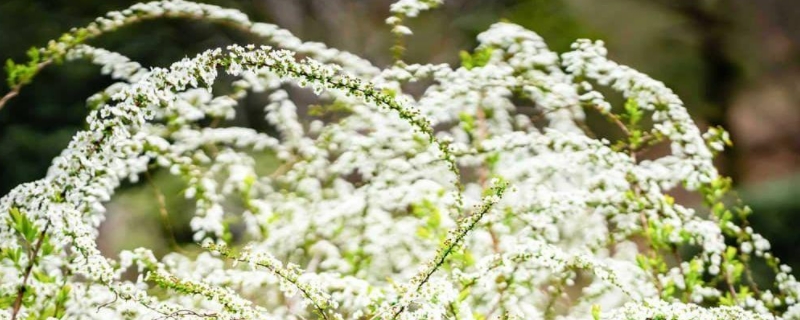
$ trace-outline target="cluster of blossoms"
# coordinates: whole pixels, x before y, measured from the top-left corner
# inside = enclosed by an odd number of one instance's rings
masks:
[[[479,47],[463,56],[462,66],[405,64],[401,59],[403,42],[396,43],[397,63],[382,70],[355,55],[299,39],[277,26],[252,22],[239,11],[179,0],[164,0],[113,12],[30,53],[29,63],[9,65],[10,99],[46,65],[63,60],[88,59],[119,82],[88,98],[87,129],[78,133],[41,180],[19,185],[0,201],[0,319],[64,318],[393,319],[800,319],[800,285],[787,267],[769,252],[769,242],[747,225],[748,207],[728,205],[722,200],[731,183],[713,167],[713,157],[730,141],[720,127],[701,132],[678,97],[660,82],[608,59],[602,43],[580,40],[565,54],[552,53],[538,35],[511,23],[497,23],[478,36]],[[198,250],[177,250],[159,259],[146,247],[105,257],[95,244],[108,202],[123,181],[131,181],[160,168],[184,182],[183,196],[195,205],[191,225]],[[84,41],[133,22],[161,17],[212,20],[253,34],[269,45],[234,46],[207,51],[164,68],[146,68],[120,54],[86,45]],[[273,136],[247,128],[223,126],[236,116],[236,105],[250,94],[263,94],[269,101],[263,115],[280,135]],[[389,22],[399,40],[411,32],[401,21],[439,5],[441,1],[402,0],[392,5]],[[624,137],[615,141],[595,137],[584,122],[588,111],[604,116]],[[300,114],[291,96],[298,86],[311,88],[321,101],[313,115]],[[707,206],[695,209],[678,204],[669,194],[680,188],[701,194]],[[221,70],[236,78],[229,93],[217,96],[211,89]],[[775,278],[773,283],[757,284],[750,269],[755,262],[768,266]],[[606,87],[623,95],[625,105],[615,109],[595,87]],[[418,97],[403,91],[404,84],[424,80],[433,83]],[[266,154],[281,161],[275,172],[263,173],[257,161]],[[669,153],[647,157],[643,151],[664,143]]]

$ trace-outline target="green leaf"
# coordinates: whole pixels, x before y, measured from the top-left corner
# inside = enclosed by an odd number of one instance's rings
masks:
[[[599,320],[600,318],[601,310],[599,305],[595,304],[592,306],[591,312],[593,320]]]
[[[11,307],[14,302],[16,298],[16,295],[8,295],[4,296],[0,296],[0,309],[7,309]]]
[[[34,65],[39,63],[40,59],[40,52],[38,48],[34,47],[31,47],[26,53],[30,60],[28,64],[30,65]]]
[[[465,300],[469,295],[471,291],[468,287],[460,292],[456,301],[460,302]]]
[[[45,256],[52,254],[55,250],[55,246],[49,242],[49,236],[45,235],[46,236],[42,239],[43,243],[41,249],[42,255]]]
[[[673,297],[677,290],[677,288],[674,282],[675,281],[670,280],[664,288],[664,290],[662,293],[662,297],[665,299],[669,299],[667,298]]]
[[[68,284],[63,285],[57,294],[56,298],[57,302],[62,303],[67,300],[71,291],[71,286]]]
[[[467,69],[472,69],[474,66],[473,59],[472,61],[472,56],[466,51],[463,50],[459,52],[459,56],[461,60],[462,64],[463,67]]]
[[[33,273],[34,278],[38,281],[44,283],[53,283],[56,279],[39,270],[34,270]]]
[[[475,127],[475,121],[474,117],[470,114],[466,112],[462,112],[460,113],[459,114],[460,124],[463,129],[468,132],[471,132]]]
[[[641,254],[637,254],[636,259],[637,264],[640,268],[644,270],[648,270],[650,269],[647,257]]]
[[[469,70],[476,67],[481,67],[486,65],[489,61],[494,50],[494,48],[490,47],[485,47],[477,50],[472,54],[466,51],[460,51],[459,54],[463,67]]]
[[[9,87],[14,87],[16,84],[16,76],[17,70],[16,65],[12,59],[7,59],[5,64],[5,68],[7,75],[7,80],[6,80]]]
[[[728,261],[733,261],[736,259],[737,249],[734,247],[730,246],[726,248],[725,257]]]
[[[7,258],[13,262],[17,266],[19,266],[20,260],[22,256],[22,248],[17,247],[13,249],[9,248],[1,248],[0,251],[0,260]]]
[[[37,293],[35,287],[28,285],[29,286],[25,286],[22,301],[24,306],[26,307],[30,307],[36,303]]]
[[[491,47],[485,47],[478,50],[474,53],[472,57],[473,63],[475,67],[480,67],[484,66],[488,63],[491,58],[492,53],[495,49]]]
[[[26,239],[29,244],[33,244],[35,241],[38,234],[38,228],[30,221],[26,215],[22,214],[18,208],[14,207],[9,210],[12,221],[12,227],[22,236]]]
[[[629,140],[630,148],[636,149],[637,148],[642,145],[643,138],[642,140],[643,134],[641,130],[632,130],[630,133]]]
[[[731,306],[735,305],[735,301],[731,296],[729,292],[726,292],[724,296],[722,297],[720,297],[720,301],[719,304],[723,306]]]
[[[632,98],[628,98],[624,106],[629,124],[630,127],[634,127],[642,120],[643,113],[640,109],[638,104],[636,100]]]

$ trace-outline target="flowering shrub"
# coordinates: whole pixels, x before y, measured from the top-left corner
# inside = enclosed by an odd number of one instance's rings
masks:
[[[88,99],[87,129],[77,133],[41,180],[20,185],[0,200],[0,317],[14,319],[66,318],[375,319],[792,319],[800,317],[800,285],[787,267],[769,252],[770,243],[747,226],[748,207],[722,201],[731,182],[718,174],[711,161],[731,141],[720,127],[701,133],[679,98],[660,82],[608,59],[602,42],[579,40],[562,56],[551,51],[537,34],[510,23],[497,23],[478,36],[479,47],[462,55],[462,66],[404,64],[404,37],[411,33],[404,21],[439,5],[441,0],[401,0],[393,4],[388,22],[396,39],[393,51],[397,63],[382,69],[355,55],[299,39],[274,25],[252,22],[239,11],[179,0],[141,3],[108,15],[29,52],[30,62],[6,64],[11,92],[0,101],[0,108],[48,65],[64,60],[89,59],[118,82]],[[102,256],[95,243],[107,202],[123,180],[132,180],[162,167],[187,185],[182,195],[196,205],[191,227],[201,253],[178,250],[159,259],[147,248],[119,252],[117,257]],[[225,24],[261,37],[269,46],[246,45],[210,50],[166,68],[147,68],[119,54],[84,44],[87,40],[132,23],[163,17],[199,19]],[[247,128],[217,126],[221,121],[233,118],[238,100],[257,93],[269,93],[264,117],[281,133],[278,138]],[[596,137],[584,123],[586,113],[599,113],[624,136],[614,141]],[[299,115],[289,87],[311,87],[321,100],[310,115]],[[691,209],[678,203],[668,194],[682,187],[703,197],[706,209]],[[256,159],[261,154],[274,154],[282,164],[273,174],[258,174]],[[235,77],[231,92],[217,96],[211,89],[221,71]],[[775,280],[757,284],[750,270],[755,263],[768,266]],[[404,92],[403,85],[421,80],[433,83],[418,98]],[[623,95],[624,105],[614,109],[599,89]],[[658,145],[668,145],[666,154],[644,157],[643,151]],[[522,111],[520,104],[534,105],[536,117]]]

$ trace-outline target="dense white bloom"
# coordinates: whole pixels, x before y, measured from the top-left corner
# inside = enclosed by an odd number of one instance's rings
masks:
[[[11,217],[0,223],[0,301],[11,301],[0,317],[129,318],[320,319],[553,319],[766,319],[798,317],[800,284],[769,251],[770,243],[749,227],[737,225],[731,211],[719,200],[726,187],[711,161],[730,139],[719,127],[701,134],[678,97],[660,82],[608,59],[602,43],[580,40],[563,56],[550,51],[541,37],[512,23],[497,23],[478,36],[479,46],[462,67],[397,63],[382,70],[356,55],[299,39],[277,26],[252,22],[239,11],[179,0],[143,3],[100,18],[74,36],[93,37],[134,22],[161,17],[185,17],[226,23],[260,36],[273,47],[251,45],[209,50],[168,67],[147,69],[122,55],[62,38],[43,50],[52,58],[89,59],[118,82],[90,98],[86,130],[77,133],[40,180],[18,186],[0,200],[0,212]],[[177,251],[159,259],[146,248],[120,252],[117,258],[102,256],[95,242],[110,199],[123,180],[136,181],[153,166],[162,167],[186,185],[182,196],[195,204],[190,226],[205,252],[190,255]],[[265,120],[278,132],[273,136],[247,128],[216,126],[236,117],[236,104],[249,94],[266,92]],[[393,3],[388,23],[396,35],[411,35],[403,20],[440,5],[441,1],[403,0]],[[583,123],[586,112],[600,112],[628,135],[617,142],[594,138]],[[743,275],[751,255],[775,266],[775,288],[759,288]],[[679,204],[668,194],[679,186],[700,192],[712,208],[708,216]],[[300,113],[291,93],[304,86],[319,96],[318,119]],[[624,114],[616,114],[595,85],[620,91],[627,100]],[[231,94],[216,96],[211,87],[221,70],[236,77]],[[662,141],[670,143],[671,154],[638,160],[637,151]],[[433,82],[418,99],[402,91],[403,84],[427,79]],[[273,155],[281,164],[273,173],[262,173],[257,159]],[[653,127],[641,127],[634,119],[650,115]],[[31,303],[13,303],[28,290]],[[694,255],[679,256],[682,247],[693,248]],[[295,51],[309,58],[296,62]],[[708,304],[732,305],[705,309]],[[531,105],[526,113],[520,100]]]

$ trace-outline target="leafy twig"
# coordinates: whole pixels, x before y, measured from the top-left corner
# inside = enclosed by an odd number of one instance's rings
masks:
[[[26,268],[24,276],[23,281],[18,290],[17,296],[14,302],[12,313],[11,320],[15,320],[21,308],[24,295],[26,291],[26,285],[29,277],[38,259],[38,253],[43,244],[45,239],[44,239],[51,224],[52,223],[48,220],[43,230],[39,235],[37,243],[34,248],[30,258],[29,264]]]

